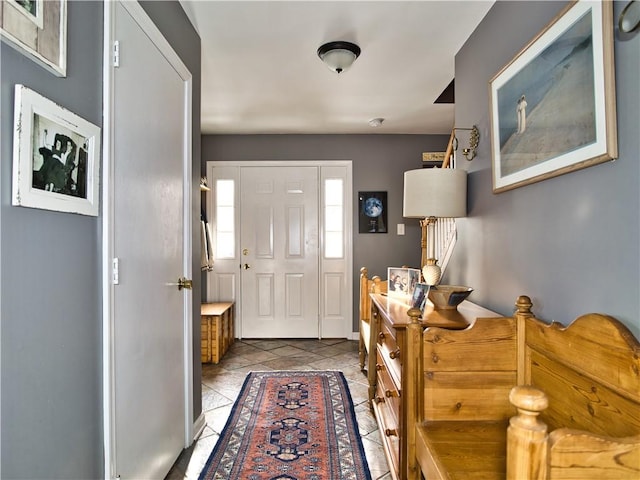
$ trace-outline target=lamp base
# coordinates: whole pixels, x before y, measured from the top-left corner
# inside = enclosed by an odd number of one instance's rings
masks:
[[[436,285],[439,283],[441,275],[441,270],[439,266],[433,261],[429,260],[426,265],[422,269],[422,273],[424,281],[429,286]]]

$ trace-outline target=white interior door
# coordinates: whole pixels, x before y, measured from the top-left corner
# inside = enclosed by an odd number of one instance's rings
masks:
[[[244,338],[319,338],[319,329],[318,282],[319,260],[318,207],[318,167],[286,167],[269,168],[251,167],[241,167],[241,266],[242,318],[241,333]]]
[[[106,475],[115,479],[164,478],[186,443],[190,412],[190,324],[191,300],[190,289],[179,290],[176,284],[179,277],[190,276],[189,218],[188,211],[191,160],[190,145],[191,76],[136,2],[117,3],[107,6],[105,12],[112,16],[110,24],[113,37],[120,45],[119,66],[110,70],[110,176],[112,183],[105,189],[108,244],[112,261],[117,260],[118,268],[111,273],[109,322],[105,330],[107,357],[105,408]]]

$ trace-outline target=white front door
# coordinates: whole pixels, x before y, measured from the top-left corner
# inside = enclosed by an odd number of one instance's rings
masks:
[[[211,271],[207,273],[207,301],[236,301],[236,333],[243,337],[263,338],[294,337],[349,338],[352,334],[353,299],[352,294],[352,190],[351,161],[271,161],[259,162],[211,161],[206,163],[210,190],[207,194],[207,218],[212,225],[215,262]]]
[[[319,338],[318,293],[319,244],[318,221],[318,169],[314,167],[242,167],[241,172],[241,265],[242,318],[241,335],[245,338]]]
[[[109,174],[105,194],[106,242],[110,251],[108,266],[110,274],[109,296],[105,298],[107,323],[105,330],[105,416],[106,477],[126,479],[164,478],[186,444],[190,411],[189,399],[190,371],[188,364],[191,300],[190,291],[176,286],[179,277],[190,276],[190,248],[185,233],[190,231],[188,208],[190,184],[188,172],[191,166],[190,143],[190,75],[136,1],[106,5],[105,13],[111,16],[112,38],[120,44],[120,65],[110,70],[108,149]]]

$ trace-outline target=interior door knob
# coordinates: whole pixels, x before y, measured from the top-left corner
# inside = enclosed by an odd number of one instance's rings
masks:
[[[178,290],[187,289],[192,289],[193,285],[193,284],[192,280],[184,278],[185,277],[180,277],[177,282]]]
[[[251,268],[252,267],[248,264],[246,262],[243,266],[244,269],[247,270]]]

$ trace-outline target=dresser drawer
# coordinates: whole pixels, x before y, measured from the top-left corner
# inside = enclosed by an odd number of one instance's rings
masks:
[[[378,345],[377,352],[382,358],[378,360],[379,365],[383,362],[385,362],[388,373],[397,385],[401,385],[401,350],[397,342],[394,329],[390,329],[388,325],[384,322],[382,322],[380,332],[378,336]]]
[[[387,397],[386,392],[393,388],[390,378],[386,373],[386,369],[383,367],[377,370],[377,379],[376,392],[372,404],[373,410],[377,421],[386,458],[390,468],[391,475],[394,480],[399,479],[398,473],[400,470],[400,446],[399,407],[399,398],[391,396]]]
[[[379,345],[387,345],[388,348],[393,349],[397,348],[396,330],[384,318],[379,325],[379,332],[378,336],[377,341]]]
[[[376,367],[377,373],[376,393],[375,400],[377,404],[384,404],[387,409],[392,423],[386,427],[397,430],[400,423],[400,412],[401,394],[400,387],[393,379],[384,360],[379,351],[377,353],[377,363]]]

